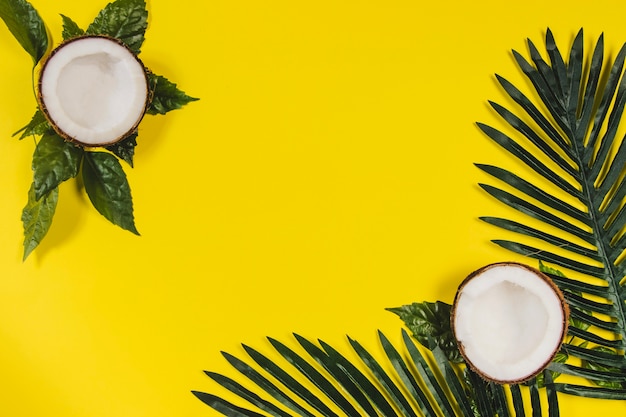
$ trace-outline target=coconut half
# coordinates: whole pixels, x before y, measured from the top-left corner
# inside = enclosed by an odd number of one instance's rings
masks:
[[[50,55],[41,69],[39,81],[39,99],[41,108],[54,130],[65,139],[87,146],[100,146],[112,144],[126,137],[135,131],[147,108],[149,92],[145,67],[135,54],[118,40],[100,36],[84,36],[69,40],[56,48]]]
[[[469,366],[485,379],[501,383],[518,383],[528,380],[540,373],[552,360],[560,348],[567,329],[569,310],[562,294],[549,277],[534,268],[519,263],[499,263],[486,266],[476,271],[463,281],[457,292],[451,312],[451,326],[459,345],[460,351]]]

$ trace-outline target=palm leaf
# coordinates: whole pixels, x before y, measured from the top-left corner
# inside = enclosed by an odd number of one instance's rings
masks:
[[[261,415],[282,416],[296,415],[301,416],[443,416],[447,417],[464,416],[525,416],[523,396],[527,394],[533,416],[543,416],[539,395],[546,395],[549,416],[558,417],[558,405],[553,383],[547,372],[545,394],[540,393],[535,383],[528,389],[516,385],[509,387],[486,382],[469,370],[450,362],[441,348],[435,345],[431,352],[417,346],[407,332],[402,331],[402,350],[397,349],[383,333],[379,332],[379,340],[387,361],[382,362],[355,340],[348,339],[356,358],[353,362],[323,341],[313,342],[296,334],[297,349],[269,337],[270,343],[281,361],[273,360],[256,350],[244,345],[244,349],[249,357],[248,363],[224,352],[225,359],[245,378],[247,387],[231,378],[214,372],[205,372],[208,376],[237,400],[247,405],[237,405],[223,396],[197,391],[192,392],[200,400],[222,414],[228,416],[257,416]]]
[[[562,290],[572,309],[573,321],[563,351],[578,361],[550,366],[553,371],[582,378],[580,383],[555,383],[553,389],[570,394],[603,398],[626,399],[626,292],[624,285],[626,272],[625,251],[626,141],[620,135],[621,120],[626,102],[626,77],[624,73],[626,46],[621,48],[614,59],[604,58],[604,36],[599,37],[590,56],[584,56],[583,30],[578,32],[566,58],[558,49],[552,32],[548,29],[545,39],[547,59],[543,58],[535,45],[528,40],[530,61],[514,50],[513,57],[532,86],[528,95],[500,76],[496,76],[508,98],[512,99],[513,111],[495,103],[490,104],[506,126],[500,130],[482,123],[477,124],[485,134],[521,162],[526,178],[502,168],[480,163],[477,167],[499,181],[499,185],[480,184],[488,194],[521,214],[513,219],[482,217],[485,222],[514,233],[518,238],[492,240],[497,244],[516,253],[548,263],[566,272],[567,277],[552,270],[547,271]],[[592,371],[593,365],[601,365],[602,370]]]

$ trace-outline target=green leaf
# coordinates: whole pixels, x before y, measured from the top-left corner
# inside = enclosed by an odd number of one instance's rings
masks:
[[[468,388],[468,395],[470,399],[474,416],[478,417],[485,416],[494,416],[495,414],[493,407],[494,404],[492,392],[487,381],[483,379],[477,374],[469,368],[465,368],[463,374],[465,383]]]
[[[402,356],[383,334],[379,330],[379,336],[381,343],[386,355],[393,367],[397,376],[402,382],[402,384],[406,389],[407,394],[415,401],[424,415],[431,416],[435,415],[434,405],[430,403],[429,399],[423,391],[416,380],[409,367],[403,359]],[[361,345],[355,347],[364,361],[374,373],[379,374],[382,378],[380,379],[387,382],[387,376],[382,372],[382,368],[377,364],[373,357],[364,350],[365,356],[360,352]],[[405,404],[406,411],[403,411],[403,415],[413,415],[412,411],[408,408],[406,400],[402,395],[389,385],[391,394],[395,396],[399,404]]]
[[[136,54],[140,54],[140,49],[144,40],[144,36],[147,26],[148,12],[147,12],[145,0],[117,0],[108,4],[98,15],[87,29],[85,33],[95,35],[106,35],[117,39],[121,41],[126,45]]]
[[[387,310],[398,315],[401,319],[411,331],[416,339],[427,348],[432,349],[430,342],[432,339],[445,352],[450,361],[457,363],[463,362],[463,360],[452,332],[450,324],[450,315],[451,305],[438,301],[434,303],[428,302],[410,304],[395,308],[388,308]]]
[[[541,261],[539,261],[539,270],[544,273],[555,275],[561,277],[565,277],[565,275],[559,270],[546,265]]]
[[[354,386],[364,394],[365,401],[369,401],[376,409],[380,410],[382,415],[394,415],[393,408],[381,390],[382,386],[368,379],[367,374],[369,373],[360,370],[357,365],[351,362],[337,350],[323,341],[319,340],[322,349],[327,353],[330,364],[333,368],[337,369],[347,378],[354,383]],[[366,409],[366,405],[362,405],[362,409]],[[367,415],[376,415],[372,413]],[[355,395],[353,398],[357,398]]]
[[[131,192],[126,176],[116,157],[106,152],[85,152],[83,168],[83,179],[86,191],[94,207],[106,218],[111,222],[126,230],[138,235],[134,222]]]
[[[63,40],[67,40],[71,39],[75,37],[81,36],[84,34],[84,30],[79,27],[72,19],[66,16],[61,14],[63,24],[63,28],[62,33]]]
[[[37,109],[30,122],[25,126],[13,134],[14,137],[20,133],[19,141],[29,136],[37,136],[42,135],[51,130],[51,127],[41,110]]]
[[[205,371],[205,374],[218,383],[235,394],[245,399],[259,408],[273,415],[283,417],[290,417],[290,415],[270,402],[263,399],[258,395],[241,385],[231,378],[225,376],[214,372]],[[217,404],[214,402],[219,400],[217,397],[202,393],[192,391],[199,399],[211,406],[214,406],[210,403]],[[210,398],[210,402],[204,400]],[[248,412],[252,411],[246,410]]]
[[[592,370],[597,371],[616,373],[623,375],[624,370],[614,367],[605,365],[601,363],[593,361],[583,360],[581,364],[583,368]],[[622,389],[626,388],[626,384],[621,382],[605,380],[593,379],[589,381],[591,381],[595,385],[603,388],[614,389]],[[611,354],[616,354],[616,352],[612,349],[601,346],[597,346],[590,349],[594,351]]]
[[[541,388],[545,387],[545,372],[550,372],[551,379],[554,380],[558,378],[562,373],[554,371],[550,371],[545,371],[537,375],[536,380],[538,387]],[[561,351],[557,353],[551,363],[557,363],[564,364],[568,360],[569,356],[564,352]]]
[[[453,408],[444,390],[439,383],[435,374],[406,331],[403,328],[402,333],[404,344],[412,360],[413,365],[421,377],[425,385],[440,409],[445,410],[445,415],[454,415]],[[393,362],[394,366],[398,363],[404,362],[399,358],[394,358],[393,355],[395,349],[393,349],[387,338],[379,331],[379,336],[389,359]],[[417,387],[414,387],[414,398],[420,402],[421,392]],[[410,376],[410,373],[398,367],[396,371],[400,376],[403,372]],[[407,380],[415,381],[413,379],[407,378]],[[422,401],[427,402],[427,400],[421,400]],[[426,407],[422,406],[423,410]]]
[[[150,73],[148,77],[151,93],[151,101],[147,111],[148,114],[154,115],[159,114],[163,115],[172,110],[179,109],[190,102],[199,100],[185,94],[184,92],[178,89],[176,84],[171,82],[164,77]]]
[[[563,278],[566,278],[565,274],[563,274],[560,270],[550,267],[539,261],[539,270],[544,273],[552,275]],[[586,330],[592,326],[588,323],[583,320],[579,320],[572,316],[570,316],[569,321],[569,325],[579,329]],[[582,292],[574,292],[567,290],[563,291],[567,293],[572,293],[582,297]],[[576,309],[574,310],[579,311],[589,314],[592,313],[588,310],[584,310]],[[574,308],[571,307],[573,311]]]
[[[48,49],[48,37],[45,25],[39,14],[30,3],[24,0],[0,0],[0,16],[7,26],[10,31],[23,48],[30,54],[35,65],[39,62]]]
[[[592,387],[566,383],[555,384],[555,389],[559,392],[570,395],[574,395],[599,399],[622,400],[626,400],[626,389],[617,390],[619,389],[596,387]]]
[[[193,391],[192,392],[199,400],[226,416],[239,416],[262,417],[266,417],[263,415],[237,406],[217,396],[201,392]]]
[[[513,406],[515,413],[516,417],[520,417],[525,415],[524,408],[523,398],[521,393],[520,386],[517,384],[510,386],[510,388]]]
[[[363,363],[375,377],[385,391],[393,401],[400,411],[402,416],[409,417],[413,417],[417,415],[415,411],[412,408],[409,402],[398,385],[394,383],[394,381],[383,366],[373,357],[371,353],[364,348],[360,343],[353,339],[349,338],[349,342],[354,350],[360,358]]]
[[[294,411],[299,415],[310,417],[315,416],[287,394],[266,377],[244,361],[232,355],[222,351],[222,353],[225,359],[236,369],[264,391],[270,395],[282,405]],[[291,389],[288,385],[286,388]]]
[[[316,395],[312,393],[302,384],[287,372],[267,357],[249,346],[243,345],[243,347],[251,358],[266,371],[297,395],[308,404],[324,415],[331,415],[332,412],[328,406]]]
[[[365,415],[377,415],[374,406],[368,401],[367,390],[361,390],[357,384],[358,377],[347,375],[348,370],[342,367],[341,363],[315,344],[309,341],[300,335],[294,334],[295,337],[308,354],[332,376],[348,395],[350,395],[363,411]]]
[[[352,404],[344,398],[341,392],[321,373],[305,359],[284,344],[273,338],[268,338],[273,347],[291,364],[303,374],[310,381],[317,387],[336,404],[338,405],[347,416],[358,416],[359,414]]]
[[[37,200],[58,186],[64,181],[77,176],[79,169],[83,153],[83,149],[71,143],[66,141],[54,132],[50,132],[43,136],[35,149],[32,162],[32,166],[34,174],[34,180],[35,196]]]
[[[34,249],[38,246],[45,236],[50,228],[58,200],[58,188],[53,189],[40,199],[36,199],[34,183],[32,184],[28,194],[28,202],[23,210],[21,219],[22,219],[24,231],[24,240],[23,244],[24,248],[23,260],[25,260]]]
[[[133,168],[133,160],[135,148],[138,145],[136,140],[138,135],[136,132],[126,138],[120,141],[106,147],[106,149],[110,151],[118,157],[128,163]]]
[[[591,327],[591,325],[583,320],[578,319],[574,317],[570,317],[569,321],[569,325],[579,329],[586,330]],[[589,310],[587,313],[590,314]]]

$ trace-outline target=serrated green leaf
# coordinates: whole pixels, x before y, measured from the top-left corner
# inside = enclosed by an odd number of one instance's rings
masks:
[[[75,37],[81,36],[84,34],[84,30],[79,27],[77,23],[76,23],[70,18],[66,16],[61,14],[63,24],[63,28],[62,33],[63,40],[67,40],[71,39]]]
[[[29,136],[37,136],[42,135],[51,130],[51,127],[44,115],[39,109],[37,109],[30,122],[25,126],[13,134],[13,137],[21,133],[19,140],[21,140]]]
[[[32,184],[28,194],[28,201],[22,212],[22,219],[24,231],[24,240],[23,244],[24,248],[23,260],[25,260],[34,249],[38,246],[45,236],[50,228],[58,200],[58,188],[53,189],[40,199],[36,199],[34,183]]]
[[[23,48],[30,54],[35,65],[39,62],[48,49],[48,37],[45,25],[39,14],[30,3],[24,0],[0,0],[0,16],[7,26],[10,31]]]
[[[37,200],[58,186],[64,181],[77,176],[79,169],[83,153],[83,149],[71,143],[66,141],[54,132],[49,132],[43,136],[35,149],[32,162],[32,166],[34,174],[34,180],[35,196]]]
[[[106,146],[106,149],[110,151],[118,157],[128,163],[133,168],[133,160],[135,148],[138,145],[136,140],[138,136],[137,131],[126,138],[112,145]]]
[[[83,180],[87,194],[94,207],[106,218],[114,224],[135,234],[139,234],[134,224],[133,207],[131,192],[126,176],[117,158],[107,152],[85,152],[83,167]]]
[[[414,337],[424,346],[431,349],[430,341],[435,341],[438,346],[445,352],[450,361],[457,363],[463,362],[457,343],[453,335],[450,324],[450,317],[451,305],[438,301],[434,303],[428,302],[418,303],[414,303],[395,308],[388,308],[387,310],[398,315],[401,319],[411,331]]]
[[[154,115],[159,114],[163,115],[172,110],[179,109],[190,102],[199,100],[189,96],[179,89],[175,83],[173,83],[163,76],[157,75],[150,73],[148,76],[151,95],[151,101],[147,111],[148,114]]]
[[[539,261],[539,268],[540,272],[546,273],[554,275],[561,277],[565,277],[565,276],[560,270],[550,267],[546,265],[541,261]]]
[[[139,54],[144,39],[144,35],[147,27],[148,12],[147,12],[145,0],[117,0],[108,4],[98,15],[86,31],[87,34],[98,35],[106,35],[118,39],[128,46],[135,54]]]

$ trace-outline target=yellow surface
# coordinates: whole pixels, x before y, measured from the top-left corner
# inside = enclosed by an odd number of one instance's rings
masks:
[[[585,28],[588,44],[604,31],[611,56],[626,38],[622,2],[527,1],[513,6],[501,1],[466,2],[380,1],[149,1],[150,24],[141,57],[148,67],[178,83],[183,90],[202,100],[164,117],[147,117],[141,126],[134,170],[128,169],[140,238],[113,226],[96,213],[75,181],[63,185],[53,227],[41,246],[22,264],[21,212],[31,178],[32,140],[19,141],[10,135],[28,121],[35,107],[30,81],[30,59],[3,25],[0,29],[0,190],[3,199],[0,208],[0,416],[155,417],[217,415],[190,394],[191,390],[222,392],[201,370],[230,371],[219,350],[241,354],[240,341],[269,352],[266,334],[291,343],[291,332],[322,339],[347,352],[346,333],[377,353],[376,329],[398,341],[401,321],[383,309],[422,300],[451,302],[456,286],[466,274],[487,263],[519,258],[487,242],[503,234],[476,219],[502,211],[475,184],[486,179],[472,164],[476,161],[503,165],[510,160],[480,133],[473,122],[495,120],[485,104],[488,99],[503,101],[492,74],[496,72],[514,81],[520,79],[509,52],[512,47],[524,52],[527,36],[541,46],[544,29],[551,26],[564,50],[580,26]],[[61,12],[85,27],[106,2],[33,1],[58,42]],[[625,414],[626,404],[562,397],[561,408],[564,417]]]

